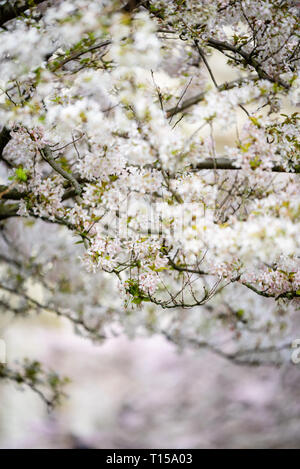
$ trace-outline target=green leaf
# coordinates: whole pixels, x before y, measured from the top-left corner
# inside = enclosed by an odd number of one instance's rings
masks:
[[[22,182],[26,182],[28,178],[27,177],[27,171],[20,167],[15,170],[15,177],[18,181]]]
[[[142,302],[143,301],[142,298],[138,297],[135,297],[132,301],[133,305],[134,304],[140,305]]]

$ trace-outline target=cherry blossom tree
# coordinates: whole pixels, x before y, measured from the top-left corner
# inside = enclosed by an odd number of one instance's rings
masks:
[[[206,348],[238,364],[256,366],[261,364],[276,365],[288,360],[291,343],[299,326],[300,270],[299,232],[300,212],[299,187],[299,117],[296,109],[300,100],[299,87],[299,2],[284,0],[173,0],[125,1],[113,0],[33,1],[0,1],[1,66],[0,97],[0,177],[1,311],[21,315],[44,311],[70,319],[77,331],[97,342],[124,332],[129,335],[160,334],[180,346]],[[64,380],[52,372],[46,372],[38,361],[26,363],[18,370],[4,364],[0,369],[0,377],[31,386],[50,405],[59,401]],[[220,83],[212,65],[214,57],[225,61],[234,78]],[[228,145],[221,144],[219,135],[234,134]]]

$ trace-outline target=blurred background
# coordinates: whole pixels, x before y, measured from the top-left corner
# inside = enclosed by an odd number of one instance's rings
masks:
[[[266,367],[254,368],[234,364],[209,352],[185,350],[181,351],[161,337],[143,338],[131,340],[122,337],[110,339],[100,346],[91,344],[88,340],[75,336],[72,329],[66,324],[46,328],[27,320],[15,322],[6,335],[9,352],[15,350],[19,356],[38,357],[43,362],[71,378],[72,382],[67,389],[69,397],[50,415],[39,397],[28,390],[20,391],[15,384],[0,384],[0,447],[5,448],[224,448],[300,448],[300,365],[287,364],[279,369]]]

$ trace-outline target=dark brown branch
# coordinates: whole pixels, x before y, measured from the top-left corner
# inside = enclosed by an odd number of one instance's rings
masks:
[[[204,170],[216,170],[214,169],[223,170],[241,170],[241,167],[236,165],[234,161],[226,158],[219,158],[215,159],[205,159],[197,164],[189,170],[195,170],[199,171]],[[295,173],[300,174],[300,164],[293,168],[294,172],[289,173],[286,169],[281,166],[277,165],[274,162],[274,166],[271,168],[271,172],[282,173],[294,174]],[[268,171],[270,170],[265,170]]]
[[[105,336],[98,333],[98,327],[93,327],[87,324],[83,317],[72,313],[69,314],[62,311],[58,308],[55,308],[49,305],[40,303],[40,302],[25,293],[21,291],[17,291],[2,284],[0,284],[0,289],[4,290],[12,295],[16,295],[24,299],[28,304],[28,309],[33,308],[37,310],[48,312],[57,316],[61,318],[65,318],[75,325],[75,326],[80,327],[89,334],[91,338],[101,340],[105,339]],[[12,309],[11,305],[7,304],[6,308],[18,314],[18,310]]]
[[[243,283],[241,284],[245,286],[249,289],[259,295],[268,298],[273,298],[276,300],[283,298],[281,299],[287,299],[291,300],[294,298],[299,298],[300,296],[297,291],[287,291],[277,295],[273,293],[269,293],[267,290],[263,291],[259,290],[252,285],[247,283]]]
[[[19,191],[16,189],[10,188],[10,186],[0,185],[0,199],[7,200],[21,200],[28,196],[31,192],[23,191]],[[74,188],[68,188],[66,185],[66,188],[65,192],[62,197],[62,201],[63,201],[67,200],[76,196],[77,194]]]
[[[211,275],[207,272],[203,271],[199,269],[193,269],[189,267],[181,265],[176,264],[171,258],[168,258],[170,264],[173,269],[179,272],[184,272],[191,273],[199,275]]]
[[[180,106],[176,106],[168,110],[167,111],[167,117],[171,117],[176,114],[183,112],[194,105],[204,100],[207,93],[207,91],[204,91],[184,101]],[[222,84],[217,87],[218,91],[223,91],[232,89],[250,81],[257,81],[259,78],[253,75],[252,76],[240,78],[239,79],[228,82]]]
[[[207,45],[223,53],[225,51],[229,51],[239,55],[243,58],[246,64],[252,66],[256,71],[259,77],[259,78],[268,80],[268,81],[279,84],[281,86],[286,89],[289,89],[289,85],[281,80],[273,77],[264,71],[260,63],[253,58],[250,53],[247,53],[240,48],[234,46],[226,42],[219,41],[212,38],[207,39]]]
[[[65,57],[59,57],[49,62],[48,65],[49,69],[53,72],[57,71],[59,69],[71,61],[78,59],[78,58],[87,53],[92,52],[101,48],[108,47],[111,43],[110,39],[99,43],[85,49],[79,50],[81,51],[76,50],[69,55]]]
[[[25,192],[19,192],[18,190],[14,189],[10,189],[10,186],[8,186],[0,185],[0,199],[7,200],[20,200],[24,198],[29,193]]]
[[[81,186],[75,177],[70,173],[66,171],[55,161],[53,157],[52,152],[49,146],[45,146],[41,151],[41,155],[44,160],[48,162],[51,167],[64,178],[70,182],[72,184],[77,195],[81,195],[82,191],[82,187]]]
[[[217,83],[213,73],[209,65],[205,55],[203,51],[199,45],[199,41],[197,40],[195,40],[195,45],[199,54],[203,61],[213,82],[216,88],[218,89],[219,87]]]
[[[0,204],[0,221],[3,220],[10,218],[18,217],[22,218],[23,216],[18,214],[19,206],[18,204],[10,204],[8,205],[4,204]],[[73,231],[77,231],[76,226],[66,220],[62,218],[56,218],[52,219],[42,216],[37,215],[29,211],[28,216],[31,217],[44,221],[48,223],[62,225]],[[78,233],[82,236],[84,236],[82,234]]]
[[[0,158],[1,156],[3,151],[6,146],[10,140],[11,138],[10,134],[10,130],[5,127],[4,126],[2,130],[0,133]]]

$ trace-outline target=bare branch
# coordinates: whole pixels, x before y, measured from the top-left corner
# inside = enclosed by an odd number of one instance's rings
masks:
[[[204,170],[212,170],[216,169],[221,170],[241,170],[241,167],[236,165],[235,161],[229,159],[225,158],[217,158],[216,160],[210,159],[205,159],[190,169],[199,171]],[[284,167],[277,165],[274,161],[274,165],[271,169],[271,172],[282,173],[294,174],[295,173],[300,174],[300,164],[293,168],[294,172],[288,172]],[[270,171],[269,169],[265,171]]]
[[[207,93],[207,91],[204,91],[184,101],[180,106],[176,106],[167,110],[167,117],[170,117],[181,112],[183,112],[194,105],[204,100]],[[246,77],[243,77],[233,81],[224,83],[221,85],[217,86],[218,91],[223,91],[232,89],[246,83],[250,81],[256,81],[260,78],[254,75]]]
[[[215,345],[205,341],[200,341],[196,339],[183,337],[176,335],[176,337],[166,331],[162,331],[163,335],[171,342],[177,345],[188,344],[198,349],[205,349],[220,357],[229,361],[238,366],[258,367],[261,366],[278,367],[284,364],[285,362],[273,359],[266,360],[263,356],[269,354],[279,353],[285,350],[291,349],[291,342],[289,341],[283,344],[266,347],[248,349],[244,350],[242,349],[234,353],[227,353]]]
[[[234,46],[226,42],[224,42],[211,38],[207,39],[207,45],[223,53],[223,51],[230,51],[236,54],[241,56],[244,60],[246,64],[252,66],[256,71],[259,77],[259,78],[268,80],[268,81],[279,84],[281,86],[286,89],[289,89],[290,87],[287,83],[279,79],[274,78],[267,73],[263,69],[260,63],[253,58],[250,53],[247,53],[240,48]]]
[[[2,284],[0,284],[0,289],[5,291],[11,294],[22,298],[26,301],[28,305],[27,309],[35,308],[35,310],[44,311],[55,315],[58,317],[67,319],[76,326],[82,328],[85,332],[89,334],[90,338],[100,340],[105,339],[105,335],[99,334],[99,327],[93,327],[88,324],[82,316],[75,313],[62,311],[62,310],[56,307],[47,304],[43,304],[25,293],[21,291],[17,291]],[[14,309],[9,303],[4,305],[6,308],[17,314],[21,312]]]

